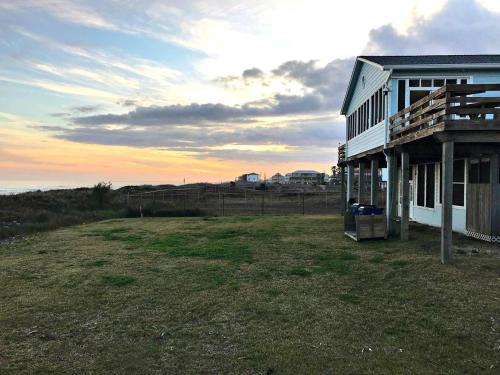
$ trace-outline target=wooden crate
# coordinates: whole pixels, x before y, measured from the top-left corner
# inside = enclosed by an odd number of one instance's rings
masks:
[[[351,225],[346,226],[345,234],[349,237],[356,241],[367,239],[387,238],[387,223],[385,215],[360,215],[354,217],[354,223],[352,223],[352,218],[350,223]]]

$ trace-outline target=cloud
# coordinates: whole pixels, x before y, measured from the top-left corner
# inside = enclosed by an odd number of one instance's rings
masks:
[[[95,112],[101,109],[102,109],[103,106],[98,104],[96,105],[91,105],[75,106],[70,109],[75,112],[86,113]]]
[[[449,0],[441,10],[432,17],[427,19],[420,17],[415,17],[411,26],[404,34],[397,32],[395,28],[389,24],[375,29],[370,32],[370,38],[363,54],[384,54],[388,55],[421,54],[479,54],[498,53],[498,47],[500,43],[500,13],[489,10],[476,1],[464,0]]]
[[[319,95],[313,93],[301,96],[276,94],[272,98],[246,103],[240,106],[231,106],[219,103],[208,103],[202,104],[194,103],[186,105],[178,105],[138,107],[134,110],[124,114],[110,114],[79,117],[73,118],[73,122],[78,125],[106,125],[113,124],[150,126],[151,125],[190,124],[190,125],[231,121],[246,122],[252,121],[257,118],[293,115],[316,112],[323,109],[323,98]]]
[[[313,90],[324,98],[328,106],[334,110],[338,110],[340,106],[348,81],[353,65],[355,59],[336,59],[323,66],[318,66],[317,61],[312,60],[307,62],[299,61],[289,61],[282,64],[277,69],[273,70],[274,75],[299,82],[305,87]]]
[[[244,155],[243,151],[252,152],[257,159],[259,155],[277,155],[285,151],[289,156],[294,149],[297,153],[302,149],[334,148],[344,137],[342,122],[338,122],[331,117],[322,117],[317,119],[305,121],[293,121],[271,125],[245,126],[221,126],[217,124],[206,126],[161,126],[157,125],[145,128],[130,126],[122,127],[84,126],[64,127],[40,125],[38,129],[52,132],[55,137],[81,143],[112,145],[121,145],[137,147],[151,147],[189,153],[201,158],[220,156],[235,153],[232,158],[238,158]]]
[[[254,67],[254,68],[244,70],[242,74],[243,78],[246,79],[256,78],[260,78],[264,76],[264,72],[261,69],[257,68]]]
[[[122,106],[125,107],[130,107],[138,105],[136,100],[129,99],[125,99],[117,102],[117,104]]]
[[[353,59],[336,59],[321,67],[316,61],[303,62],[299,61],[288,61],[272,71],[272,75],[280,79],[297,82],[303,86],[303,95],[293,95],[277,93],[270,97],[232,106],[219,103],[194,103],[183,105],[176,105],[139,107],[125,114],[108,114],[73,118],[74,123],[80,125],[103,125],[110,124],[143,125],[198,124],[214,122],[243,121],[253,121],[257,118],[295,115],[309,113],[334,112],[339,110],[350,72],[352,68]],[[260,80],[267,85],[266,73],[256,67],[242,71],[241,76],[234,76],[218,77],[216,80],[225,84],[233,81]]]
[[[96,10],[91,7],[84,6],[81,2],[70,2],[63,0],[23,0],[21,1],[15,1],[5,5],[5,9],[23,11],[28,11],[37,8],[44,10],[48,14],[61,21],[73,23],[88,27],[109,30],[117,30],[118,28],[111,22],[99,14]]]

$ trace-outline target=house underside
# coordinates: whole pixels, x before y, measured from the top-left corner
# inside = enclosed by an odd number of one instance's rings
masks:
[[[500,91],[500,84],[456,84],[444,86],[401,110],[379,126],[385,128],[388,138],[386,144],[358,153],[346,155],[345,146],[339,147],[339,165],[346,173],[344,195],[344,201],[354,197],[361,203],[379,204],[380,194],[376,181],[380,168],[388,168],[388,183],[386,195],[386,210],[388,217],[388,226],[391,234],[399,233],[403,240],[409,237],[409,220],[442,228],[442,256],[445,263],[451,256],[451,230],[479,239],[494,242],[500,242],[500,118],[500,98],[494,95]],[[358,183],[358,195],[354,196],[354,180]],[[367,174],[371,180],[366,184]]]

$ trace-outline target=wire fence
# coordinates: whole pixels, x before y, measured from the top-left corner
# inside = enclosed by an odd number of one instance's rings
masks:
[[[127,208],[130,213],[139,216],[183,216],[212,215],[224,216],[237,215],[260,215],[273,214],[277,215],[296,214],[340,214],[341,206],[340,192],[334,191],[292,191],[280,192],[270,191],[221,189],[217,190],[197,189],[167,189],[131,194],[127,194]]]

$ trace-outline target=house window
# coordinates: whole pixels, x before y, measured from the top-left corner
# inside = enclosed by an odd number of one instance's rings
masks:
[[[435,164],[422,164],[417,166],[417,206],[432,208],[434,208],[435,204]]]
[[[465,206],[465,160],[455,160],[453,168],[453,189],[452,204],[455,206]],[[440,162],[439,169],[440,172],[439,177],[439,202],[441,205],[442,201],[443,190],[442,187],[442,165]]]
[[[454,160],[453,175],[453,198],[452,196],[453,205],[458,206],[464,206],[465,200],[465,160]]]
[[[406,80],[399,80],[398,83],[398,112],[402,110],[407,106],[405,104],[406,100]]]
[[[417,172],[417,205],[423,207],[424,207],[425,203],[425,165],[418,165]]]
[[[434,78],[430,77],[431,78],[411,78],[398,80],[398,95],[397,100],[398,108],[398,112],[434,91],[446,84],[468,84],[468,78],[461,77],[457,78],[450,78],[438,77]]]
[[[436,87],[440,87],[444,86],[445,80],[443,79],[435,79],[433,82],[433,86]]]
[[[427,164],[426,167],[426,198],[425,202],[426,202],[425,206],[430,208],[434,208],[435,202],[435,165],[433,164]]]
[[[432,87],[432,80],[430,79],[422,79],[421,82],[421,87]]]

